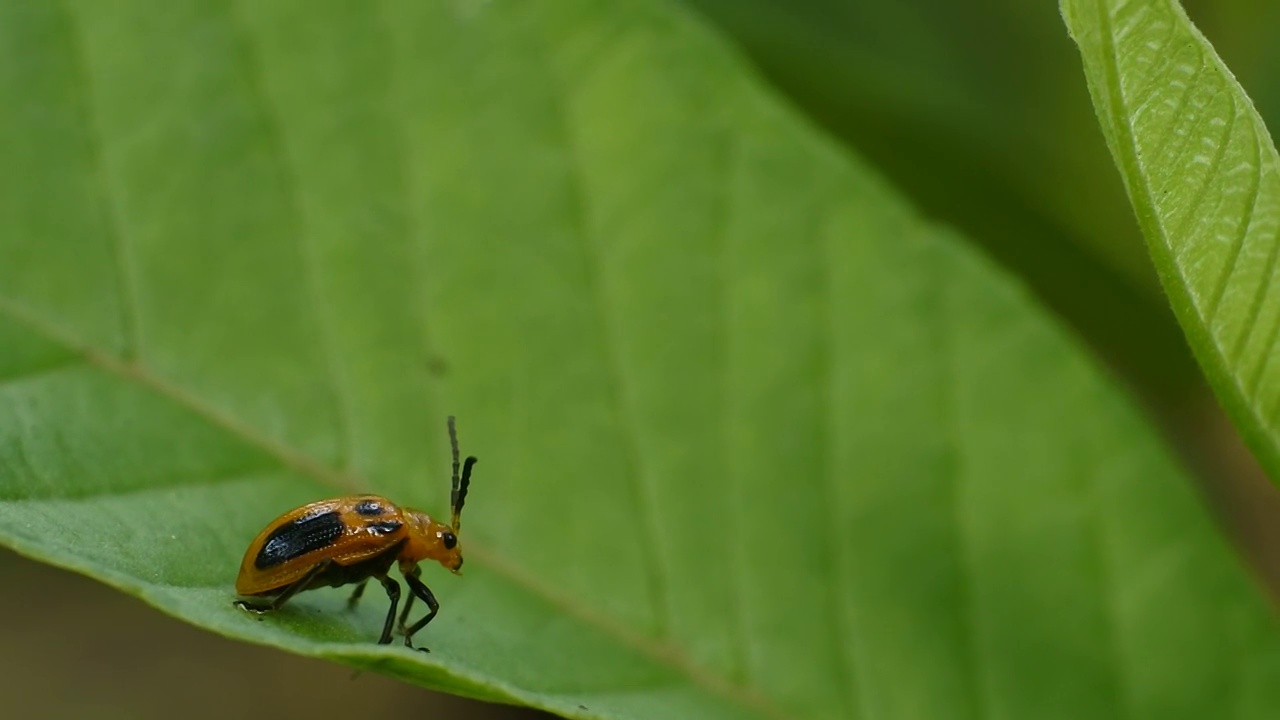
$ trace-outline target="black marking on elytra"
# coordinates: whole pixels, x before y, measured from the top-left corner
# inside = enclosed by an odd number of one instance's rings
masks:
[[[254,562],[255,567],[260,570],[276,566],[311,552],[330,546],[346,531],[338,511],[330,511],[314,515],[301,517],[278,528],[268,536]]]
[[[355,505],[355,512],[363,516],[375,517],[384,514],[386,510],[382,504],[375,500],[364,500]]]
[[[397,531],[402,527],[402,523],[398,521],[382,521],[369,523],[365,526],[372,532],[379,535],[384,535],[393,533]]]

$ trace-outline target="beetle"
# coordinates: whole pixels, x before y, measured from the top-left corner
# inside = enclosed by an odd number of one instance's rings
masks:
[[[448,416],[447,425],[452,452],[451,524],[445,524],[416,509],[399,507],[383,496],[368,494],[341,497],[314,502],[284,513],[267,525],[247,547],[236,582],[236,592],[243,597],[262,598],[269,602],[235,601],[236,607],[260,615],[278,610],[300,591],[358,583],[347,604],[354,609],[371,577],[381,582],[391,602],[378,644],[390,644],[401,586],[387,574],[396,563],[411,591],[398,621],[406,646],[412,648],[412,637],[435,617],[440,607],[431,590],[420,579],[419,561],[435,560],[457,575],[464,561],[458,538],[461,515],[476,458],[468,455],[459,472],[459,450],[454,416]],[[415,597],[425,601],[429,613],[406,629],[406,622]]]

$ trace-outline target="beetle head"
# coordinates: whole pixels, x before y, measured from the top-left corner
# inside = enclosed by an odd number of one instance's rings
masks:
[[[462,549],[458,536],[450,525],[437,521],[424,512],[410,509],[404,512],[412,527],[409,536],[409,542],[402,556],[410,556],[413,561],[434,560],[456,574],[460,574],[460,569],[463,563]]]

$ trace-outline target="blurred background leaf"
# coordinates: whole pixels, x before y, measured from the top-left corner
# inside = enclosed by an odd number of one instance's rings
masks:
[[[1243,718],[1275,714],[1280,646],[1267,606],[1200,508],[1182,473],[1128,398],[1019,286],[958,237],[920,219],[848,150],[802,121],[682,5],[579,3],[550,6],[478,2],[317,6],[300,2],[236,4],[0,5],[0,158],[15,171],[0,186],[8,225],[0,252],[0,536],[23,552],[94,576],[216,632],[393,674],[428,686],[585,717],[1209,717],[1229,702]],[[438,511],[444,497],[443,415],[458,412],[467,451],[483,456],[467,523],[468,577],[431,580],[446,607],[427,635],[431,657],[374,647],[380,608],[345,615],[339,591],[305,595],[293,610],[258,624],[229,606],[232,579],[244,543],[288,505],[360,486]],[[1098,236],[1092,246],[1045,242],[1049,257],[1075,257],[1086,294],[1116,293],[1115,312],[1161,313],[1143,264]],[[990,111],[968,106],[962,92],[931,97],[948,62],[927,61],[903,80],[1003,153]],[[1034,212],[1009,211],[1023,229],[1063,208],[1046,180]],[[948,134],[910,162],[921,177],[953,144]],[[893,45],[866,32],[867,53]]]

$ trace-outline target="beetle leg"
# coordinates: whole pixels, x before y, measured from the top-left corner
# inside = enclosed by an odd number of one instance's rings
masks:
[[[390,605],[382,634],[378,642],[380,644],[390,644],[392,637],[393,624],[400,596],[400,586],[396,581],[388,576],[384,575],[379,578],[385,589],[390,600]]]
[[[439,609],[439,604],[431,591],[418,577],[416,573],[405,576],[406,580],[413,594],[423,600],[429,607],[429,613],[408,629],[405,634],[405,645],[412,648],[411,637],[428,624],[436,615]],[[428,648],[419,646],[418,650],[429,652]]]
[[[263,614],[278,610],[296,593],[305,589],[315,578],[332,564],[332,559],[325,559],[315,565],[301,578],[287,587],[268,604],[261,605],[241,600],[233,602],[238,608],[257,614]]]
[[[411,609],[417,596],[416,591],[410,593],[407,598],[406,603],[400,615],[398,625],[399,633],[406,634],[406,622]],[[421,571],[417,565],[410,572],[405,574],[406,580],[411,576],[417,580]]]
[[[347,606],[349,610],[354,609],[356,606],[363,593],[368,581],[367,578],[357,585],[348,600]]]

